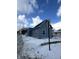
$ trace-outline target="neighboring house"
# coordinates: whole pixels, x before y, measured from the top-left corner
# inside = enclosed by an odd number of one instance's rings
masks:
[[[57,30],[54,30],[53,35],[54,37],[58,37],[61,38],[61,29]]]

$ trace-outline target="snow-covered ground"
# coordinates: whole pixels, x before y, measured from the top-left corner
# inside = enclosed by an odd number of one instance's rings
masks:
[[[22,55],[26,57],[26,59],[30,59],[30,58],[33,59],[61,59],[61,43],[53,44],[50,45],[51,49],[49,52],[49,46],[48,45],[40,46],[41,42],[42,43],[48,42],[48,39],[38,39],[31,37],[27,37],[23,35],[22,34],[22,38],[24,42],[23,50],[22,51]],[[54,41],[60,41],[62,39],[58,38],[56,39],[54,38],[53,38],[49,41],[53,42]],[[27,58],[27,57],[28,57],[29,58]]]

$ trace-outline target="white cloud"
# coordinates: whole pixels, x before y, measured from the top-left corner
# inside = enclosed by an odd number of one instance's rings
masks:
[[[33,27],[37,25],[42,22],[42,19],[38,16],[37,16],[34,18],[32,18],[32,22],[33,21],[30,25],[30,23],[26,17],[24,16],[26,15],[19,15],[17,21],[17,30],[21,29],[27,27],[25,28],[32,27]]]
[[[42,22],[42,19],[38,16],[34,17],[36,18],[32,18],[33,22],[31,25],[33,27],[37,25]]]
[[[51,22],[52,27],[56,30],[61,29],[61,22],[60,22],[53,24]]]
[[[46,0],[47,5],[48,4],[48,0]]]
[[[34,12],[34,9],[38,9],[38,5],[36,0],[17,0],[17,12],[24,13],[25,14],[25,12],[27,16],[28,15]],[[29,23],[28,18],[25,17],[25,15],[19,15],[17,18],[17,29],[20,29],[24,27],[30,27],[30,21]]]
[[[58,3],[62,2],[60,1],[62,0],[58,0]]]
[[[17,0],[17,11],[23,13],[29,14],[34,12],[34,8],[36,8],[37,10],[38,6],[37,1],[35,0]]]
[[[36,0],[29,0],[30,4],[31,3],[34,8],[38,8],[38,5]]]
[[[43,13],[45,11],[43,10],[39,10],[39,13]]]
[[[57,14],[58,17],[62,16],[61,15],[61,5],[58,9]],[[58,3],[62,2],[60,1],[62,0],[58,0]]]
[[[29,23],[27,20],[27,18],[25,18],[25,15],[19,15],[17,21],[17,30],[18,30],[24,27],[28,27]]]
[[[60,17],[61,15],[61,6],[60,6],[57,12],[57,16]]]
[[[21,21],[25,19],[25,15],[19,15],[18,17],[18,21],[19,19]]]

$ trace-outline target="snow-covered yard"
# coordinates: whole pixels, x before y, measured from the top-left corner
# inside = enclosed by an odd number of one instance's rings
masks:
[[[24,59],[61,59],[61,43],[53,44],[50,45],[51,49],[49,52],[49,46],[48,45],[40,46],[41,42],[42,43],[48,42],[48,39],[38,39],[31,37],[27,37],[23,35],[22,34],[22,38],[24,43],[22,52],[22,56],[24,56]],[[54,41],[60,41],[62,39],[58,38],[58,39],[53,38],[49,41],[53,42]]]

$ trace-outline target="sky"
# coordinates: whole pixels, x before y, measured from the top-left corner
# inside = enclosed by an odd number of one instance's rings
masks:
[[[35,26],[41,22],[46,19],[49,19],[51,23],[51,25],[55,27],[60,28],[61,14],[61,0],[17,0],[17,28],[19,29],[23,27],[34,27]],[[55,25],[56,23],[56,27]]]

